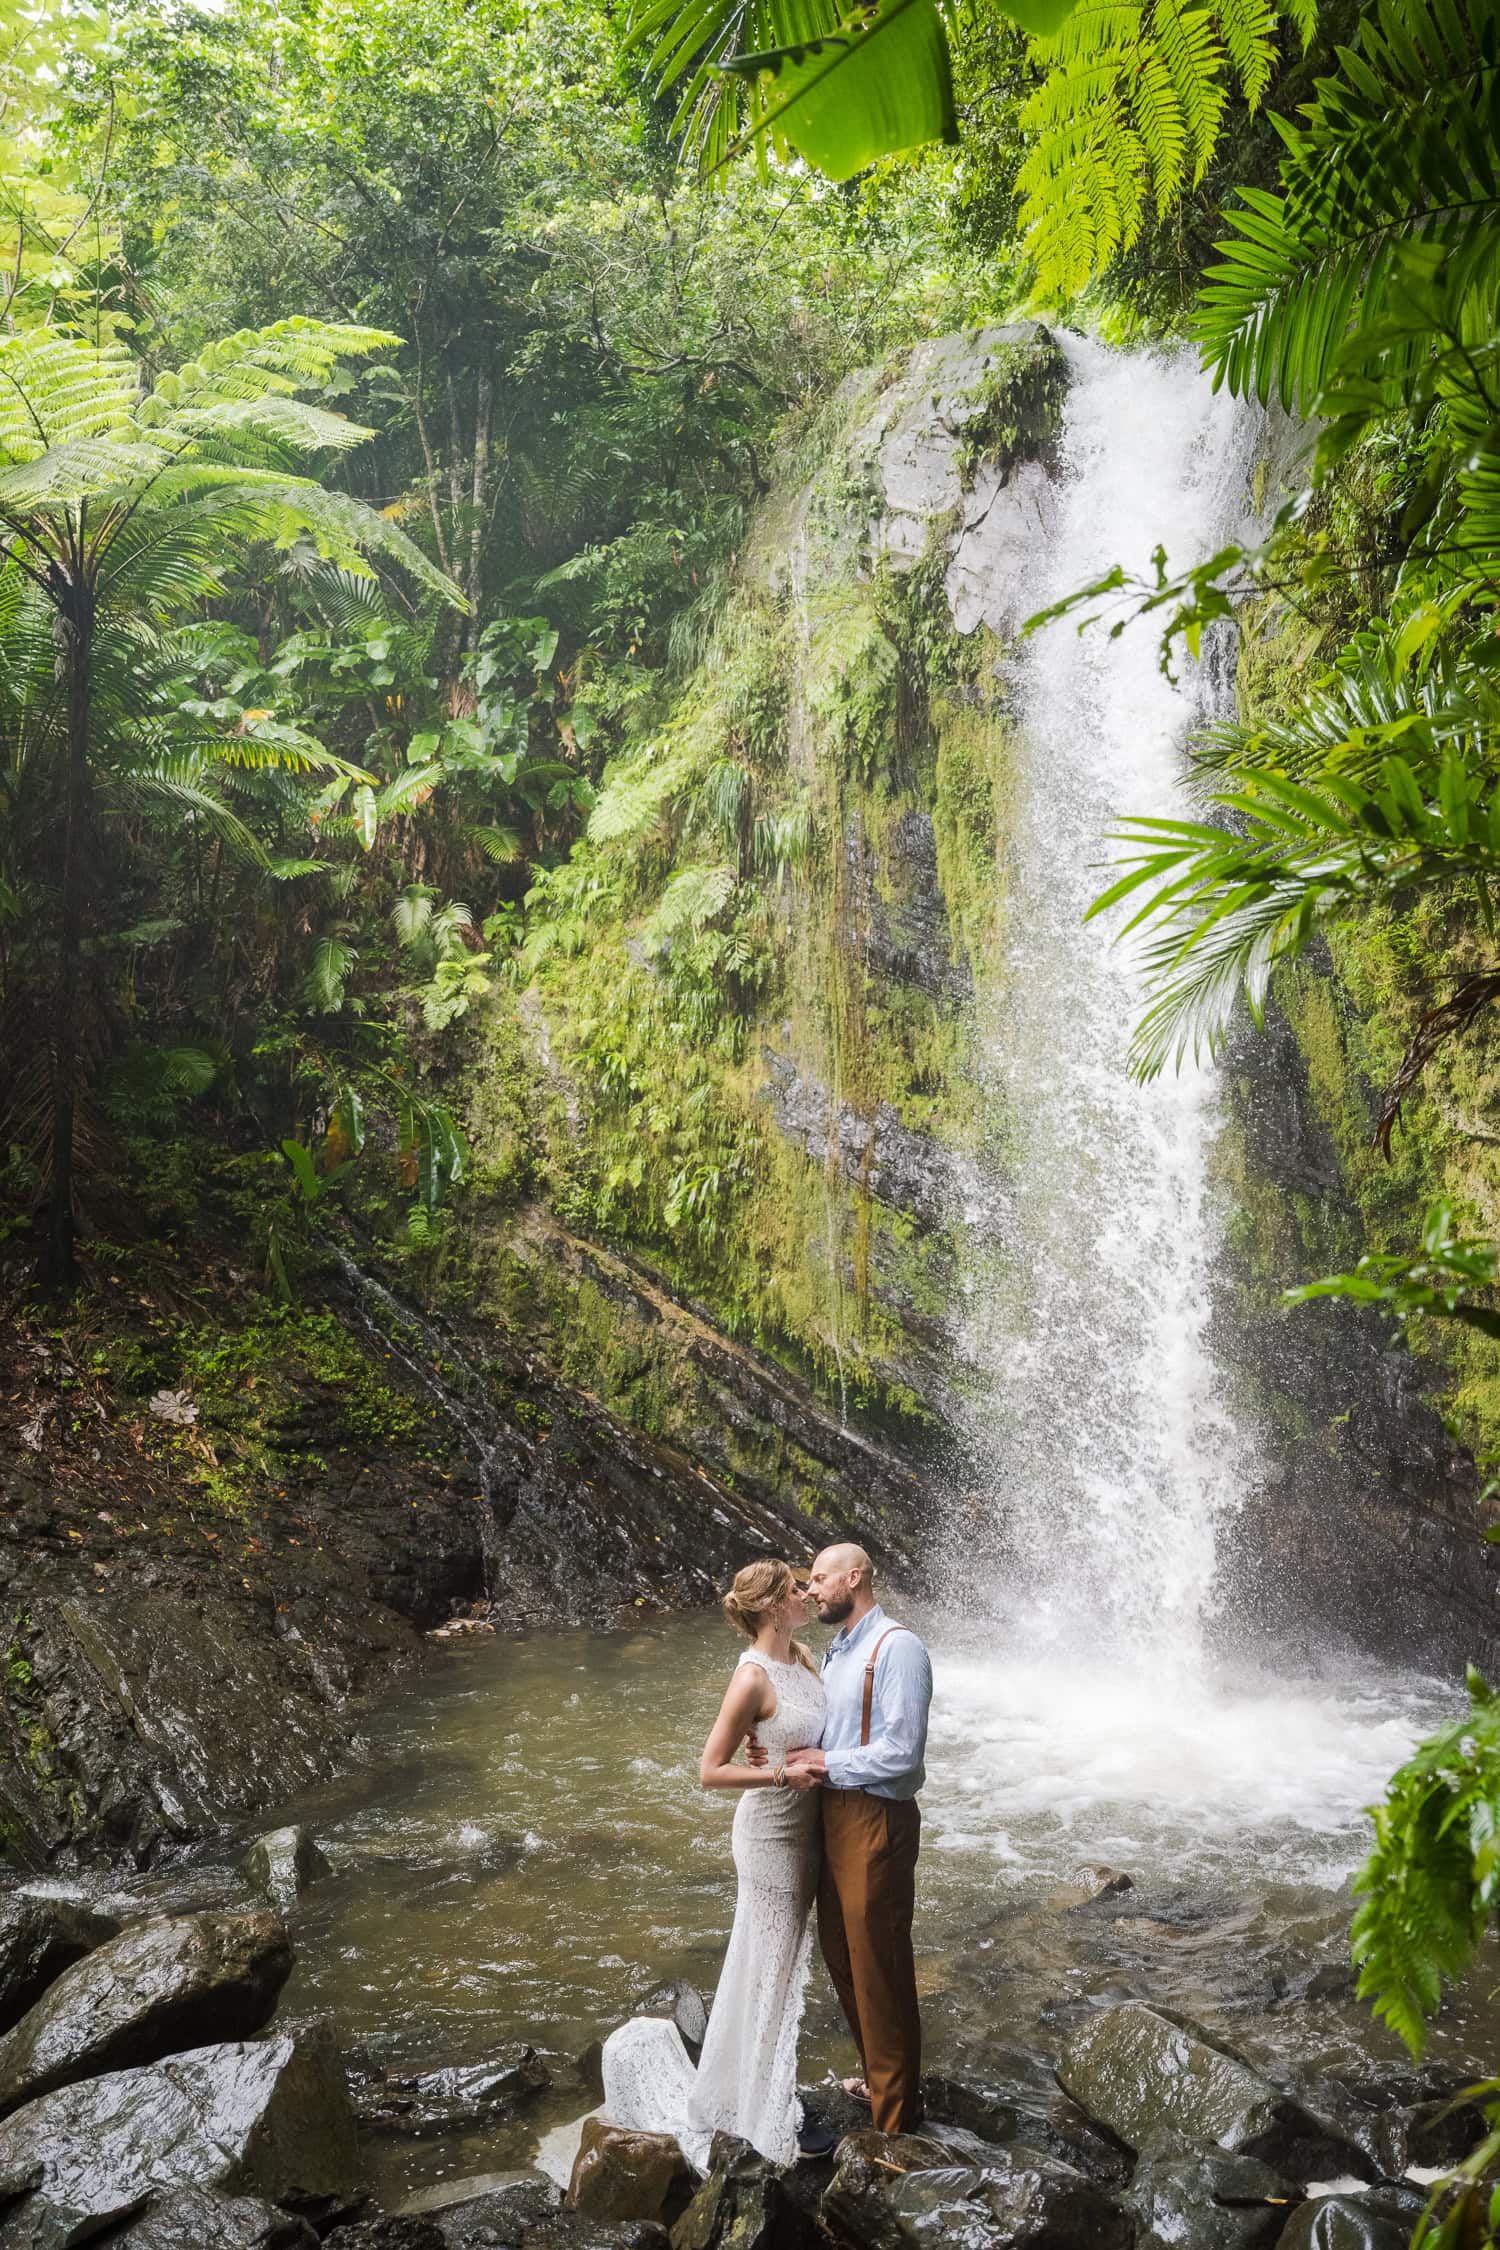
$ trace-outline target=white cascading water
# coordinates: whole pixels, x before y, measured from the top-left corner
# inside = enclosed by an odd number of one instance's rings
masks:
[[[1362,1813],[1431,1711],[1430,1697],[1383,1683],[1274,1682],[1217,1672],[1204,1642],[1216,1608],[1217,1535],[1256,1475],[1254,1435],[1238,1424],[1210,1345],[1211,1280],[1220,1237],[1210,1170],[1216,1106],[1214,1070],[1192,1064],[1141,1087],[1127,1066],[1143,985],[1119,913],[1086,923],[1086,908],[1111,879],[1107,832],[1121,813],[1192,817],[1184,785],[1186,737],[1213,711],[1209,683],[1185,661],[1175,687],[1158,665],[1159,620],[1145,619],[1111,639],[1106,625],[1053,624],[1017,653],[1010,676],[1018,765],[1005,849],[1006,958],[985,1015],[986,1075],[1007,1123],[1007,1217],[999,1242],[975,1213],[981,1275],[968,1310],[967,1354],[986,1379],[975,1409],[984,1485],[957,1514],[972,1551],[953,1578],[954,1605],[983,1619],[965,1636],[941,1621],[932,1804],[941,1841],[988,1850],[1019,1877],[1071,1849],[1125,1853],[1155,1844],[1200,1862],[1220,1845],[1310,1856],[1323,1878],[1346,1870],[1365,1845]],[[1212,552],[1244,526],[1253,426],[1228,396],[1214,394],[1190,355],[1122,355],[1089,340],[1066,341],[1071,372],[1054,524],[1024,594],[1036,610],[1112,567],[1145,572],[1159,542],[1176,570]]]
[[[1216,1526],[1250,1468],[1206,1341],[1215,1232],[1207,1170],[1214,1109],[1213,1073],[1190,1065],[1143,1088],[1129,1076],[1128,1049],[1143,997],[1130,946],[1116,943],[1121,916],[1086,923],[1088,904],[1105,886],[1106,833],[1119,813],[1183,814],[1184,737],[1206,709],[1196,680],[1175,687],[1159,667],[1156,620],[1144,620],[1112,640],[1104,626],[1053,625],[1025,644],[1012,678],[1020,769],[1006,857],[1008,946],[988,1031],[989,1073],[1017,1137],[1011,1165],[1014,1199],[1003,1285],[987,1294],[981,1357],[996,1373],[983,1409],[993,1485],[990,1511],[1006,1526],[1011,1596],[1024,1587],[1035,1633],[1192,1659],[1213,1589]],[[1055,526],[1026,597],[1037,609],[1121,564],[1142,571],[1159,541],[1176,567],[1202,557],[1236,528],[1246,485],[1249,424],[1226,395],[1215,396],[1187,359],[1115,355],[1094,342],[1069,341],[1071,375]]]

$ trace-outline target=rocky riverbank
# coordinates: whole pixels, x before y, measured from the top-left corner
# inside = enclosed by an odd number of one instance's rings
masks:
[[[780,2169],[720,2135],[706,2181],[690,2174],[671,2139],[588,2122],[565,2194],[536,2168],[455,2176],[383,2212],[367,2192],[365,2162],[371,2141],[394,2134],[485,2136],[534,2104],[557,2070],[526,2045],[501,2047],[482,2065],[382,2073],[340,2055],[330,2022],[278,2018],[299,1895],[326,1870],[312,1838],[292,1829],[261,1838],[233,1869],[199,1870],[197,1889],[218,1888],[217,1905],[149,1914],[125,1897],[70,1903],[33,1884],[0,1905],[0,2250],[69,2250],[91,2242],[143,2250],[509,2250],[914,2250],[937,2242],[1003,2250],[1404,2250],[1435,2171],[1462,2158],[1483,2131],[1483,2116],[1438,2077],[1310,2086],[1258,2065],[1186,2018],[1134,1998],[1086,2014],[1050,2053],[994,2041],[986,2070],[927,2075],[923,2129],[888,2137],[832,2082],[805,2090],[805,2105],[841,2136],[831,2159]],[[671,2015],[692,2052],[706,2025],[701,1999],[683,1984],[647,1996],[641,2011]],[[579,2109],[598,2101],[598,2046],[569,2066]],[[1090,1911],[1108,1917],[1119,1881],[1105,1871]]]
[[[502,1330],[434,1328],[382,1280],[331,1258],[311,1273],[303,1302],[283,1307],[249,1283],[228,1249],[200,1243],[193,1279],[127,1261],[67,1327],[18,1315],[0,1374],[0,1856],[17,1868],[120,1862],[144,1867],[302,1790],[359,1751],[360,1710],[446,1624],[596,1624],[708,1603],[750,1553],[801,1552],[850,1525],[888,1527],[887,1550],[906,1560],[921,1501],[914,1471],[840,1428],[795,1381],[620,1272],[615,1286],[694,1357],[704,1424],[736,1438],[695,1458],[643,1434]]]

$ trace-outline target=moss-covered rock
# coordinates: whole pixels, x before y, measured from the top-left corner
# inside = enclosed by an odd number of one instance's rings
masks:
[[[497,1000],[465,1097],[477,1180],[459,1233],[421,1278],[448,1301],[510,1326],[539,1318],[559,1368],[589,1367],[619,1411],[679,1442],[701,1414],[616,1302],[577,1282],[573,1249],[553,1287],[541,1278],[552,1246],[592,1241],[649,1263],[649,1283],[808,1386],[838,1414],[920,1454],[952,1422],[955,1340],[946,1324],[963,1250],[960,1214],[981,1190],[971,1157],[995,1132],[973,1064],[976,989],[993,975],[1002,933],[1011,733],[995,660],[1022,607],[1019,568],[1046,497],[1065,363],[1045,330],[1024,327],[931,341],[844,387],[761,510],[701,663],[610,767],[587,843],[539,882],[521,975]]]

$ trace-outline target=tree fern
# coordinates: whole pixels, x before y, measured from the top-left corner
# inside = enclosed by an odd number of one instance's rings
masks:
[[[1030,58],[1043,75],[1022,109],[1020,123],[1031,144],[1016,179],[1040,294],[1060,301],[1076,293],[1137,240],[1149,209],[1170,212],[1188,185],[1200,179],[1218,140],[1229,94],[1235,84],[1252,109],[1265,95],[1285,29],[1306,44],[1313,20],[1307,0],[1292,8],[1271,0],[1209,0],[1195,7],[1178,0],[1083,0],[1054,38],[1030,42]]]
[[[1425,2042],[1426,2019],[1437,2012],[1443,1988],[1467,1968],[1500,1898],[1500,1700],[1472,1667],[1468,1676],[1471,1706],[1467,1713],[1424,1743],[1392,1778],[1384,1803],[1375,1809],[1376,1846],[1355,1883],[1361,1898],[1351,1929],[1351,1949],[1360,1969],[1359,1992],[1419,2056]]]
[[[1344,50],[1340,75],[1321,80],[1297,127],[1283,126],[1282,193],[1247,190],[1229,217],[1236,235],[1220,245],[1224,261],[1209,272],[1196,325],[1208,361],[1232,388],[1312,409],[1336,370],[1349,378],[1363,370],[1362,335],[1378,352],[1398,341],[1417,355],[1430,331],[1430,305],[1420,306],[1415,323],[1402,320],[1402,301],[1423,276],[1402,253],[1413,244],[1436,253],[1426,279],[1440,284],[1458,319],[1469,298],[1493,309],[1500,272],[1500,15],[1495,0],[1455,0],[1450,8],[1414,0],[1385,0],[1360,26],[1358,49]]]
[[[323,567],[357,577],[377,552],[444,599],[458,599],[448,581],[390,519],[320,484],[311,467],[362,442],[369,433],[297,394],[327,384],[341,360],[392,341],[384,332],[294,319],[210,342],[191,363],[144,384],[143,371],[124,347],[39,329],[0,334],[0,687],[11,772],[51,787],[56,860],[53,1003],[50,1032],[52,1127],[45,1279],[59,1289],[73,1279],[74,1148],[86,1085],[84,948],[99,812],[126,807],[145,821],[185,823],[270,869],[270,856],[227,797],[295,773],[331,768],[368,845],[376,812],[370,777],[328,753],[299,727],[239,706],[232,720],[192,692],[172,644],[172,623],[224,588],[226,572],[247,544],[310,545]],[[350,962],[336,940],[317,955],[308,988],[319,1007],[338,1007]]]

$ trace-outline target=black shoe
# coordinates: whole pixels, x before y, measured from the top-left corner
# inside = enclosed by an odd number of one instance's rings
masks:
[[[809,2120],[802,2125],[797,2136],[799,2150],[804,2157],[821,2158],[831,2155],[837,2145],[838,2137],[827,2125],[818,2120]]]

